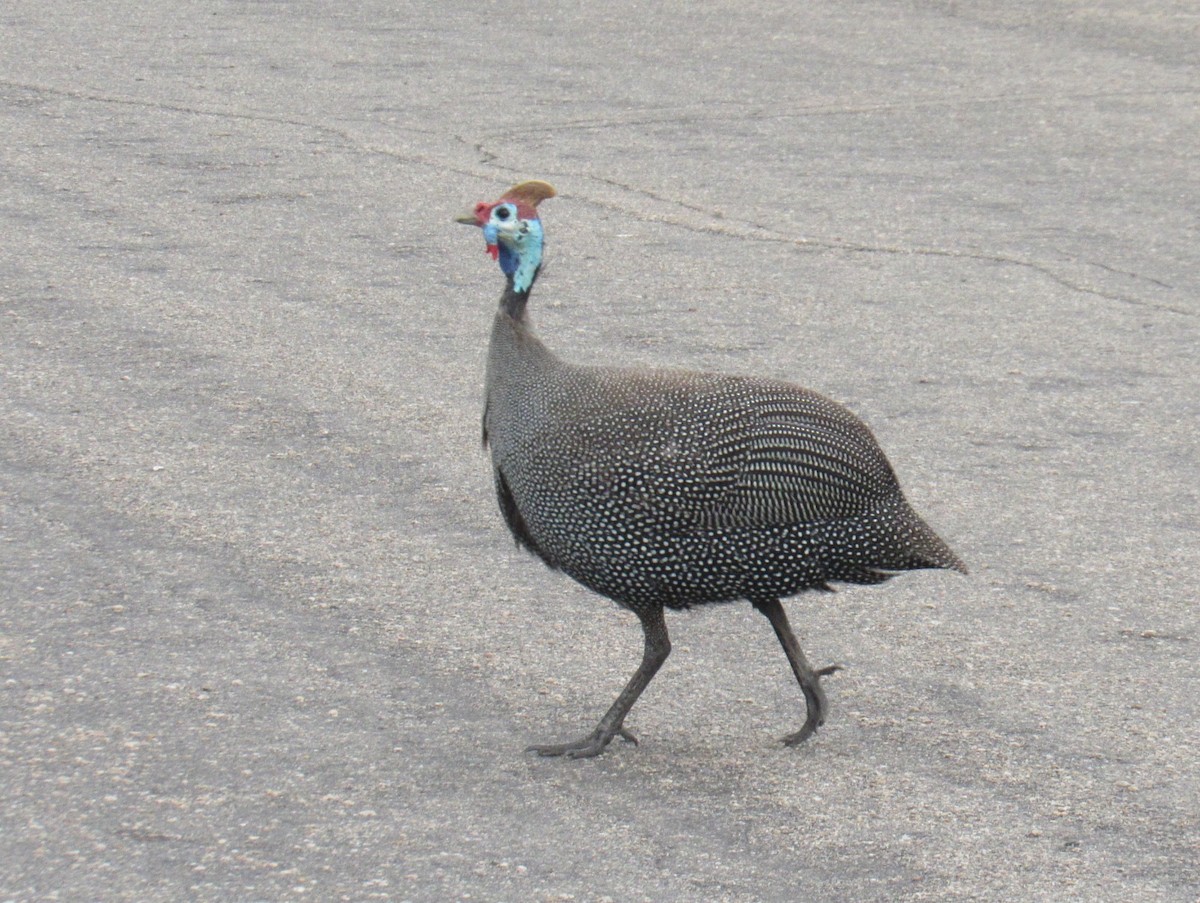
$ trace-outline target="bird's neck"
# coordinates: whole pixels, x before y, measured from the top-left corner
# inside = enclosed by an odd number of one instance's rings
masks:
[[[502,369],[510,370],[510,375],[531,365],[535,370],[548,365],[555,358],[535,335],[531,321],[527,314],[527,305],[530,292],[528,288],[522,291],[515,286],[513,275],[508,274],[505,288],[501,296],[490,342],[489,371],[493,370],[500,361],[506,361]],[[536,269],[531,275],[530,288],[537,275]],[[489,372],[489,388],[493,383],[493,376]]]
[[[522,414],[523,399],[539,397],[542,389],[562,364],[539,340],[523,310],[515,316],[503,302],[495,316],[489,344],[486,373],[486,394],[485,435],[490,435],[494,451],[501,447],[518,424],[531,415],[527,408]],[[519,296],[506,292],[503,300],[524,301]]]
[[[507,275],[506,284],[500,300],[500,308],[515,321],[524,322],[526,318],[526,309],[533,282],[537,276],[536,268],[529,277],[524,290],[517,288],[518,284],[513,274]]]

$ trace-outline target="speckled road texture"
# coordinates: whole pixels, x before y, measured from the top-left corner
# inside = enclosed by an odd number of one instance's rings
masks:
[[[1200,894],[1200,502],[1200,234],[1200,19],[1189,3],[882,2],[790,4],[56,3],[7,0],[0,20],[0,797],[0,900],[827,901],[1054,900],[1195,901]],[[745,603],[668,616],[675,652],[628,719],[641,746],[617,742],[595,761],[540,761],[522,748],[588,730],[639,659],[638,622],[513,548],[496,508],[479,436],[484,344],[502,284],[478,237],[451,219],[523,178],[549,179],[561,195],[544,205],[549,257],[531,306],[542,339],[575,362],[680,366],[789,379],[844,402],[873,428],[915,507],[970,565],[971,577],[933,571],[787,602],[809,657],[847,666],[827,681],[829,723],[801,749],[778,742],[803,720],[803,701],[767,622]]]

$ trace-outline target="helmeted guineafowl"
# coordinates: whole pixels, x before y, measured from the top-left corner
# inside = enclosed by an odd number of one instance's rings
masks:
[[[962,562],[907,504],[890,465],[868,428],[844,407],[814,392],[779,381],[695,372],[576,366],[560,360],[534,335],[525,309],[542,261],[543,231],[535,207],[556,192],[544,181],[518,183],[494,203],[480,203],[457,221],[482,227],[488,250],[507,278],[492,330],[487,364],[484,442],[490,447],[499,506],[515,540],[551,566],[636,613],[644,629],[643,662],[594,730],[575,742],[528,747],[541,755],[583,757],[598,755],[616,735],[634,740],[623,724],[628,712],[671,651],[663,609],[747,599],[770,620],[806,698],[804,727],[784,739],[789,746],[805,740],[823,723],[827,706],[819,680],[838,666],[814,670],[805,660],[779,599],[813,588],[828,589],[831,582],[877,584],[908,568],[948,568],[966,572]]]

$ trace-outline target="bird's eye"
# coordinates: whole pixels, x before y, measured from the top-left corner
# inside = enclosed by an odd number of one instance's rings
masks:
[[[507,206],[499,206],[494,211],[494,215],[496,219],[503,221],[507,220],[511,214],[511,209]]]

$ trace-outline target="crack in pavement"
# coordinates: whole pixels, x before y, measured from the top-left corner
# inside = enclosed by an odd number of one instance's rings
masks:
[[[826,249],[852,253],[925,256],[969,260],[1026,268],[1038,273],[1070,290],[1124,304],[1192,317],[1197,316],[1197,311],[1110,291],[1072,280],[1058,272],[1048,264],[1024,258],[993,252],[917,246],[877,245],[833,239],[815,239],[788,235],[756,222],[729,217],[719,212],[600,176],[588,176],[594,180],[663,203],[706,215],[713,221],[703,226],[679,217],[645,215],[642,211],[573,192],[568,195],[646,222],[657,222],[701,233],[714,234],[745,240],[789,244],[799,247]],[[1170,289],[1170,285],[1159,280],[1091,261],[1078,261],[1114,273]]]
[[[787,235],[762,224],[726,215],[719,211],[602,176],[577,174],[608,186],[706,217],[710,222],[702,225],[684,217],[652,214],[578,192],[564,195],[646,222],[656,222],[697,233],[851,253],[924,256],[968,260],[1019,267],[1034,271],[1069,290],[1115,302],[1194,318],[1199,312],[1104,289],[1067,278],[1047,263],[993,252],[917,246],[876,245],[825,238],[817,239]],[[475,178],[494,178],[496,169],[511,173],[520,171],[500,163],[501,155],[487,148],[488,138],[508,133],[492,133],[472,142],[457,133],[450,138],[476,151],[484,170],[451,165],[448,161],[361,141],[348,130],[302,119],[113,96],[95,92],[0,80],[1,87],[89,102],[131,106],[167,112],[244,121],[272,123],[306,129],[333,136],[351,148]],[[796,112],[771,114],[742,110],[737,113],[689,117],[694,121],[749,121],[780,120],[805,116],[853,114],[943,106],[960,107],[1009,102],[1052,102],[1140,97],[1150,95],[1200,93],[1196,88],[1149,92],[1097,92],[1057,95],[1031,94],[1003,94],[987,97],[915,100],[904,103],[856,105],[820,105]],[[522,134],[641,125],[679,123],[681,107],[675,114],[657,117],[584,119],[522,128]],[[1077,262],[1167,289],[1174,288],[1163,281],[1093,261]],[[434,137],[439,132],[403,126],[405,131]]]

